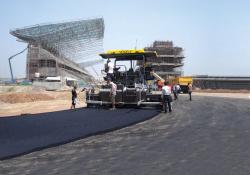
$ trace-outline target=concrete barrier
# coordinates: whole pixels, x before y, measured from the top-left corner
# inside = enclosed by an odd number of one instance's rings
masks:
[[[62,89],[64,85],[63,84],[62,82],[44,82],[34,81],[33,83],[33,87],[35,87],[42,88],[46,90],[53,91]]]

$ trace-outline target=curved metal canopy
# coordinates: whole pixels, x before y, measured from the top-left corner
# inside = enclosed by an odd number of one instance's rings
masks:
[[[104,22],[103,18],[98,18],[96,19],[82,20],[76,21],[59,23],[51,24],[42,24],[29,27],[22,28],[11,30],[10,33],[25,42],[32,44],[36,44],[40,45],[45,49],[56,56],[66,58],[75,62],[79,63],[90,60],[97,56],[103,49],[104,26]]]

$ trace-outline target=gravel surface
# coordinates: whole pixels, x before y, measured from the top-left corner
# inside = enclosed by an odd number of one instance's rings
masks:
[[[105,134],[91,137],[63,145],[36,152],[23,156],[3,161],[0,162],[0,174],[82,174],[140,174],[144,175],[149,174],[193,175],[250,175],[250,169],[250,99],[238,99],[211,97],[194,96],[193,101],[188,101],[187,96],[183,95],[178,101],[174,103],[174,111],[170,114],[166,114],[162,113],[156,117],[148,121],[119,130]]]

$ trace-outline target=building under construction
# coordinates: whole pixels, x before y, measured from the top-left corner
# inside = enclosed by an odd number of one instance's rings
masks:
[[[147,60],[147,63],[153,66],[153,70],[164,79],[168,79],[183,75],[183,73],[182,68],[184,64],[183,61],[184,56],[183,55],[183,48],[174,46],[172,41],[154,41],[153,46],[144,48],[145,51],[156,51],[157,53],[157,58],[151,58]]]
[[[50,24],[45,24],[11,30],[10,33],[23,42],[29,43],[28,45],[26,73],[27,79],[32,80],[38,79],[42,80],[51,77],[71,78],[89,81],[93,78],[85,68],[101,61],[97,54],[103,50],[104,22],[102,18],[82,20]]]

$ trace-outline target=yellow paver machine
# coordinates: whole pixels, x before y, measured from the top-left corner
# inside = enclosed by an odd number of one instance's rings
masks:
[[[115,98],[116,105],[122,106],[126,106],[126,105],[139,107],[148,106],[161,106],[161,93],[153,93],[151,87],[147,82],[156,78],[152,75],[152,67],[146,64],[148,58],[156,57],[157,56],[156,52],[140,50],[111,50],[106,53],[99,54],[101,57],[106,60],[107,64],[111,61],[113,65],[112,68],[113,69],[111,77],[113,82],[117,85],[117,94]],[[100,88],[98,93],[93,93],[89,92],[86,96],[86,102],[88,107],[93,106],[104,106],[111,105],[111,101],[109,95],[111,86],[104,84]],[[108,70],[104,71],[108,74]],[[108,77],[104,77],[105,80]]]

